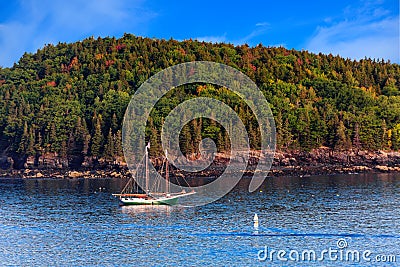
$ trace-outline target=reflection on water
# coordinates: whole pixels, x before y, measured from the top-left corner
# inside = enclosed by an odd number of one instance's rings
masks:
[[[274,249],[310,249],[321,250],[335,245],[339,239],[345,239],[351,249],[370,250],[374,253],[389,253],[397,255],[400,263],[400,174],[369,174],[336,176],[267,178],[263,185],[253,193],[248,192],[249,179],[244,179],[229,194],[218,201],[202,207],[193,207],[155,205],[151,206],[119,206],[119,201],[110,194],[120,191],[127,181],[118,179],[40,179],[36,180],[0,179],[0,265],[84,265],[193,266],[235,266],[282,265],[282,262],[258,262],[257,252],[267,246]],[[338,266],[344,263],[332,262],[311,262],[290,265]],[[254,212],[259,215],[259,230],[254,232],[253,221]],[[377,266],[376,262],[367,263],[363,262],[355,266]]]
[[[173,210],[173,209],[178,210],[178,207],[174,207],[165,205],[132,205],[130,206],[122,206],[121,209],[122,213],[127,214],[133,216],[135,216],[139,214],[145,214],[149,216],[160,214],[163,215],[170,215]]]

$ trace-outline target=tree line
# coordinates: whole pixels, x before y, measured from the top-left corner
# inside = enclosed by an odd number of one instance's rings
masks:
[[[0,155],[13,157],[15,168],[22,168],[28,157],[33,156],[36,160],[42,155],[52,155],[57,158],[67,160],[70,167],[79,167],[85,159],[112,161],[123,156],[121,130],[123,115],[131,97],[139,86],[152,75],[170,66],[185,62],[205,60],[227,64],[245,73],[256,83],[270,104],[275,120],[277,132],[277,148],[284,150],[309,150],[323,146],[336,150],[400,150],[400,65],[377,59],[352,60],[334,56],[260,45],[253,47],[246,45],[236,46],[224,43],[210,43],[191,40],[180,41],[137,37],[127,33],[121,38],[89,38],[79,42],[67,44],[48,45],[34,53],[25,53],[12,68],[0,68]],[[157,155],[162,153],[159,139],[163,120],[176,105],[190,98],[204,96],[216,98],[231,106],[244,122],[249,134],[252,148],[257,149],[259,144],[258,125],[250,108],[235,94],[224,88],[209,84],[193,84],[174,89],[159,101],[152,112],[146,128],[147,137],[152,143],[151,154]],[[180,144],[184,153],[190,156],[198,153],[198,144],[202,138],[208,137],[214,139],[220,152],[228,150],[230,145],[226,130],[214,121],[203,118],[192,120],[180,132]]]

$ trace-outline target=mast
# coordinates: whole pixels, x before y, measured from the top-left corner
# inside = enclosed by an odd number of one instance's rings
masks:
[[[169,166],[168,155],[167,150],[165,150],[166,160],[166,170],[165,168],[166,174],[166,179],[165,177],[166,183],[166,192],[167,194],[171,193],[168,191],[170,191],[169,184]]]
[[[148,150],[150,147],[150,141],[146,147],[145,154],[145,193],[148,194],[149,188],[149,177],[148,162],[149,158],[148,160]]]

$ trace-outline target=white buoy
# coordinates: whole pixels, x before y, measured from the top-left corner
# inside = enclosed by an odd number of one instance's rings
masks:
[[[254,228],[257,229],[258,229],[259,225],[259,221],[258,216],[255,212],[253,220],[254,222]]]

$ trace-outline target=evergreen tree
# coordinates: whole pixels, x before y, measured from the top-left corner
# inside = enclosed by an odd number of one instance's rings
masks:
[[[110,128],[107,136],[107,140],[105,146],[104,153],[104,157],[108,160],[114,160],[115,158],[115,147],[114,140],[111,128]]]
[[[94,131],[91,144],[91,155],[96,158],[100,157],[101,153],[103,140],[103,136],[101,128],[101,115],[97,115],[99,116],[95,116],[93,120],[94,127]]]
[[[349,144],[347,135],[346,134],[346,128],[343,122],[343,121],[340,120],[338,125],[336,129],[335,142],[334,148],[337,150],[345,150],[349,148]]]
[[[114,154],[116,157],[120,157],[123,156],[122,138],[122,134],[120,130],[118,130],[114,136],[115,143],[114,148]]]
[[[361,147],[361,145],[359,133],[359,125],[357,121],[354,125],[354,129],[353,144],[353,148],[357,149],[355,150],[358,151]]]

